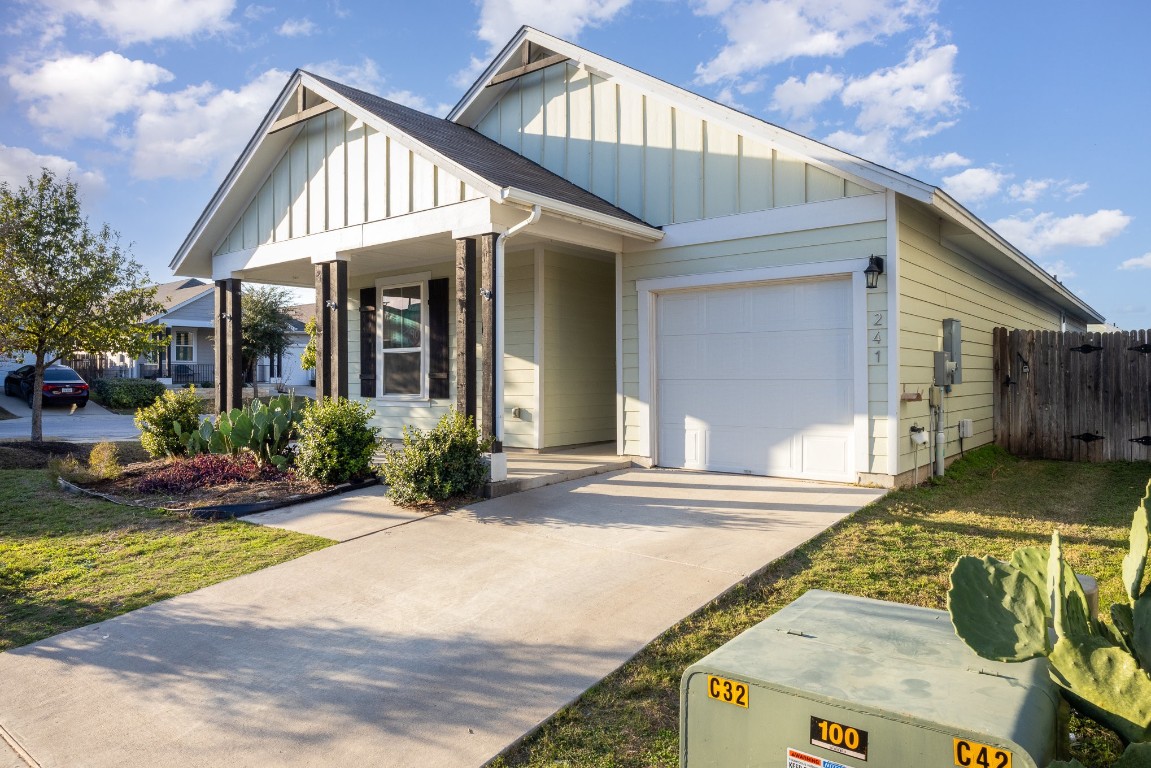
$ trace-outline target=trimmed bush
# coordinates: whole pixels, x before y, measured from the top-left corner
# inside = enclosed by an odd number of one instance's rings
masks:
[[[367,424],[375,412],[360,403],[341,398],[337,399],[323,399],[307,406],[299,430],[301,436],[297,445],[296,471],[299,475],[327,483],[340,483],[364,478],[371,473],[371,461],[379,444],[378,429]]]
[[[436,426],[426,434],[414,427],[404,427],[403,449],[387,446],[381,471],[389,487],[388,496],[398,504],[412,504],[429,500],[442,501],[453,497],[476,492],[487,477],[487,469],[481,455],[490,448],[488,441],[481,442],[478,430],[472,418],[466,417],[453,409],[442,417]]]
[[[200,423],[201,399],[197,396],[194,388],[178,390],[165,390],[162,396],[149,406],[138,409],[135,418],[135,425],[141,429],[141,446],[154,458],[185,455],[187,451],[186,445],[178,436],[175,425],[179,424],[181,432],[185,434],[197,429]]]
[[[147,379],[103,378],[91,381],[91,395],[95,401],[107,407],[117,409],[136,409],[149,406],[165,393],[166,388],[162,383]]]

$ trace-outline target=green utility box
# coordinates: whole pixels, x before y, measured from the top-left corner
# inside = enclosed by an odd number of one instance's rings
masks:
[[[1010,665],[981,659],[956,636],[946,612],[814,590],[688,668],[681,681],[680,746],[682,768],[734,768],[741,766],[792,768],[1042,768],[1055,758],[1060,699],[1042,659]]]

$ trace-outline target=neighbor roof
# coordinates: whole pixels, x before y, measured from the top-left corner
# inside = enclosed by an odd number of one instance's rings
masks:
[[[148,321],[154,320],[191,301],[212,290],[212,286],[198,279],[193,278],[173,281],[156,285],[156,300],[165,308],[162,312],[148,319]]]

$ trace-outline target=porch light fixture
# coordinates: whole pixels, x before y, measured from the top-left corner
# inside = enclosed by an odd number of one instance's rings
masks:
[[[881,256],[871,255],[869,259],[869,263],[864,272],[866,279],[866,284],[868,289],[874,289],[878,287],[879,276],[884,273],[884,258]]]
[[[325,300],[324,305],[327,309],[334,310],[338,309],[339,305],[335,300],[327,299],[329,300]]]
[[[221,320],[229,320],[231,319],[231,315],[229,313],[225,312],[221,312],[219,316]]]

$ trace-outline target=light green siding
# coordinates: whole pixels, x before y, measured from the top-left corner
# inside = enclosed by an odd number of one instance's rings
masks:
[[[504,410],[503,417],[505,445],[509,447],[536,448],[536,374],[535,347],[535,284],[534,251],[507,253],[505,264],[505,331],[504,354]],[[518,417],[513,411],[520,408]]]
[[[227,253],[459,202],[480,196],[455,176],[414,153],[404,143],[388,137],[339,109],[305,120],[293,140],[215,253]]]
[[[543,448],[614,440],[616,427],[615,388],[615,362],[614,263],[546,251],[543,258],[544,329],[543,350],[544,433]]]
[[[911,472],[916,462],[908,431],[913,424],[928,426],[930,422],[927,392],[933,381],[933,353],[942,348],[942,321],[947,318],[958,318],[962,323],[963,381],[944,396],[948,457],[959,454],[957,421],[968,417],[974,421],[974,437],[963,442],[965,450],[993,441],[993,358],[992,335],[994,327],[1058,330],[1062,319],[1059,309],[1044,302],[1030,292],[945,246],[941,241],[939,218],[916,204],[901,198],[898,205],[900,385],[907,392],[923,391],[923,401],[904,401],[900,405],[898,473]],[[931,461],[925,449],[919,449],[919,466]]]
[[[791,154],[756,137],[623,82],[604,78],[567,62],[519,78],[476,126],[480,132],[655,226],[852,196],[875,191]]]

